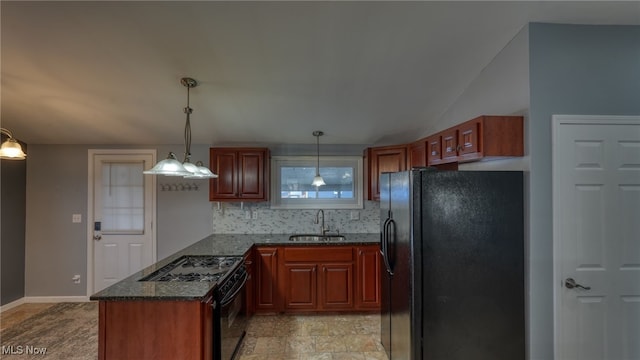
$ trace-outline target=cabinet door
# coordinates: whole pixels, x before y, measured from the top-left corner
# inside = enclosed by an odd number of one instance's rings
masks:
[[[442,158],[443,162],[457,161],[458,147],[458,142],[457,129],[450,129],[445,131],[441,133],[442,149]]]
[[[323,309],[350,309],[354,308],[353,284],[353,263],[331,263],[331,264],[321,264],[320,284],[321,288],[320,293],[320,307]]]
[[[255,304],[256,311],[282,311],[281,298],[279,295],[278,283],[278,248],[261,247],[256,249],[255,257],[256,265]]]
[[[286,284],[285,291],[285,310],[317,310],[317,264],[301,263],[286,263],[284,266],[284,284]]]
[[[427,146],[426,140],[422,139],[411,144],[409,148],[410,152],[410,167],[423,167],[427,166],[426,148]]]
[[[458,155],[461,156],[476,153],[481,151],[481,148],[479,142],[481,139],[479,135],[480,129],[480,122],[475,120],[461,124],[458,128],[458,142],[459,146]]]
[[[218,178],[210,180],[210,200],[213,201],[233,199],[237,198],[238,192],[238,154],[236,150],[223,148],[210,148],[210,167],[212,171],[218,175]]]
[[[242,199],[265,199],[265,151],[241,151],[238,153],[239,167],[240,173],[238,176],[238,189],[239,187],[238,197]]]
[[[368,178],[369,176],[368,197],[369,200],[380,200],[379,177],[381,173],[388,172],[396,172],[406,170],[407,164],[407,146],[401,146],[399,147],[392,147],[370,148],[368,152],[368,162],[369,168]]]
[[[359,247],[357,250],[358,257],[357,258],[357,307],[360,309],[379,309],[381,304],[380,301],[381,292],[380,267],[380,255],[379,246],[373,246]]]
[[[429,137],[428,137],[426,142],[427,144],[427,159],[428,165],[432,165],[437,164],[442,162],[442,144],[440,135],[434,135]]]

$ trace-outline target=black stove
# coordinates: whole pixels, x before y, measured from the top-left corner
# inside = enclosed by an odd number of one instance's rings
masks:
[[[140,281],[177,282],[216,282],[242,262],[242,257],[236,256],[231,256],[227,257],[223,256],[195,255],[185,255],[175,260],[149,275],[139,280]]]

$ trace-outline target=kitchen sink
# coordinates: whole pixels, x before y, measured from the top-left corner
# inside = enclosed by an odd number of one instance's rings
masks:
[[[344,241],[345,239],[344,235],[330,234],[323,235],[319,234],[300,234],[296,235],[291,235],[289,238],[290,241],[313,242],[335,242]]]

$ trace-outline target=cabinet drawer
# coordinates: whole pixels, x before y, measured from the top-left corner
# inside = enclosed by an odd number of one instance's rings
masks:
[[[311,261],[315,262],[336,261],[353,261],[353,251],[351,246],[335,246],[337,247],[329,246],[323,246],[321,247],[313,246],[307,247],[296,247],[294,248],[284,247],[284,258],[286,262],[299,261]]]

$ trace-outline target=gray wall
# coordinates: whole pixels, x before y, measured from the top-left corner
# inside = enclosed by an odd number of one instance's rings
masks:
[[[26,161],[12,160],[0,160],[0,202],[1,206],[0,213],[0,305],[4,305],[23,297],[25,292],[24,282],[25,278],[25,230],[26,166]]]
[[[87,199],[88,149],[102,149],[115,147],[100,145],[30,145],[27,164],[26,229],[25,241],[26,251],[25,296],[86,296],[87,238],[86,232],[87,210]],[[208,200],[207,180],[196,180],[202,185],[198,191],[172,193],[158,191],[157,204],[157,258],[161,259],[199,240],[212,232],[211,219],[211,205]],[[184,145],[168,146],[123,146],[119,148],[156,148],[158,158],[164,158],[169,150],[181,154]],[[208,145],[192,146],[193,160],[200,159],[208,163]],[[81,274],[82,284],[76,285],[70,280],[74,274]],[[82,223],[71,223],[71,215],[82,214]],[[175,178],[159,177],[158,183],[175,182]]]
[[[531,359],[542,360],[553,359],[553,286],[555,282],[553,278],[552,223],[551,116],[557,114],[640,115],[640,26],[589,26],[546,24],[530,24],[530,106],[529,119],[531,167],[530,191],[531,230],[530,265]]]
[[[103,149],[116,147],[101,145],[30,145],[29,150],[29,160],[27,165],[26,230],[25,240],[26,250],[25,296],[86,296],[87,239],[87,199],[88,149]],[[213,233],[214,210],[218,205],[208,201],[208,180],[189,180],[162,176],[157,178],[157,256],[159,260]],[[377,230],[376,211],[374,207],[370,215],[363,209],[361,220],[345,222],[341,230]],[[315,153],[315,146],[305,145],[293,145],[274,149],[273,154],[286,155]],[[326,145],[321,147],[322,154],[362,154],[362,146],[334,146]],[[118,148],[156,148],[158,159],[164,158],[170,150],[181,156],[184,145],[141,146],[133,145]],[[237,213],[235,204],[228,204],[224,213],[231,222],[238,221],[244,233],[257,228],[245,220],[241,217],[233,217]],[[208,164],[209,158],[209,145],[192,145],[192,161],[201,160]],[[198,184],[198,190],[182,191],[162,191],[162,185],[194,184]],[[71,223],[72,214],[82,214],[82,224]],[[76,274],[81,274],[82,284],[75,284],[70,280]],[[264,204],[259,204],[265,216],[272,212]],[[233,226],[227,221],[222,223]],[[219,222],[218,229],[223,225]]]

